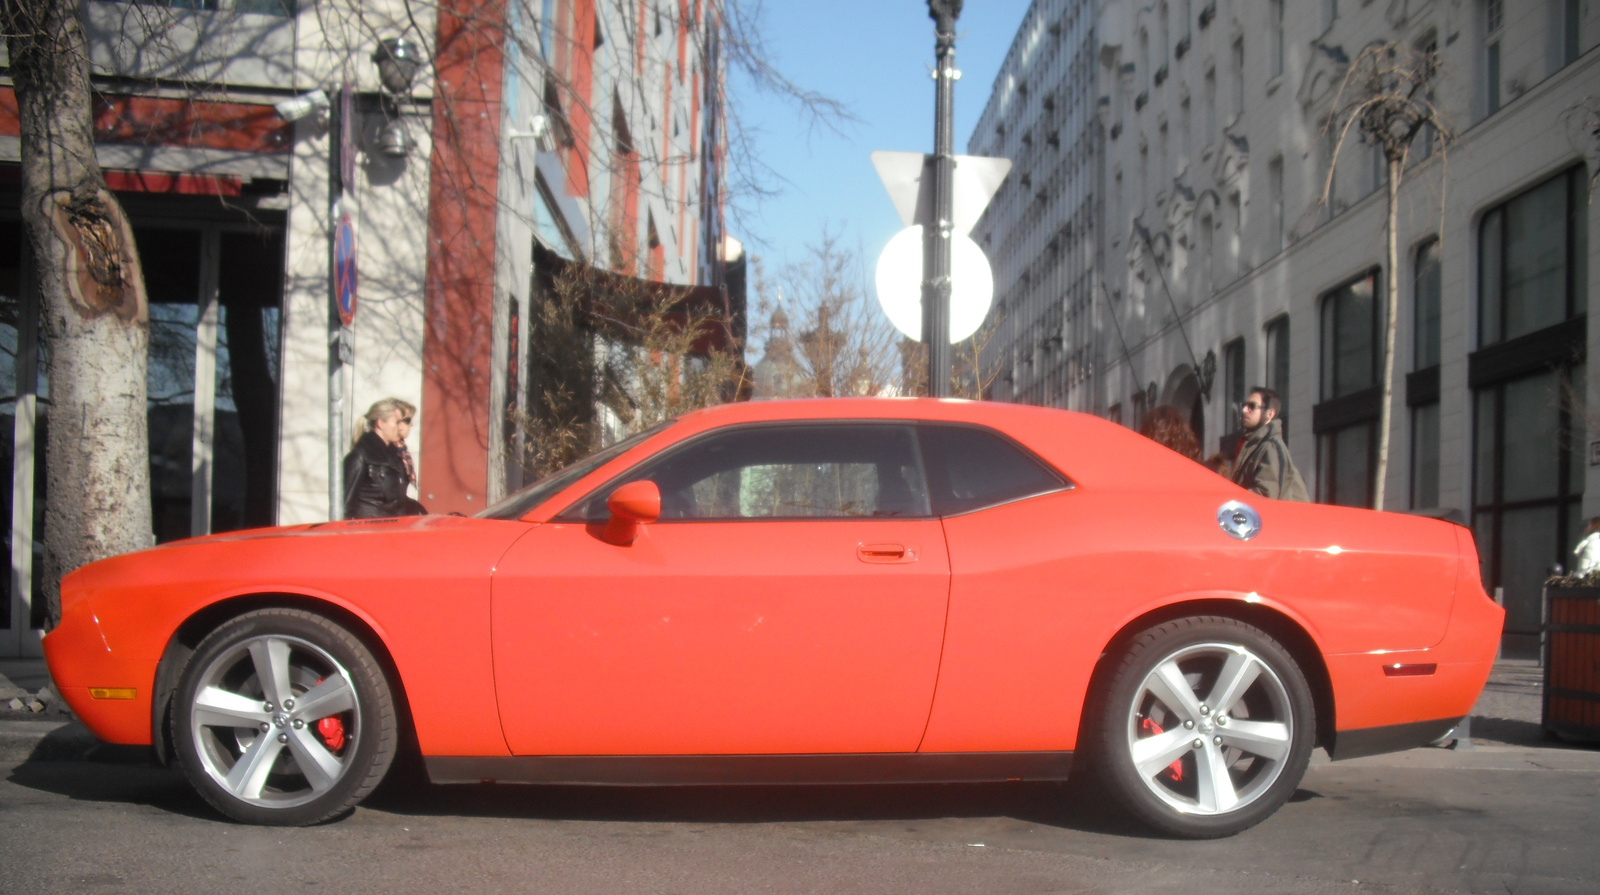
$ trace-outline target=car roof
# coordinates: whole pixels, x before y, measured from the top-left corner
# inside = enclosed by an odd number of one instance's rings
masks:
[[[1028,405],[959,399],[854,397],[762,400],[727,403],[685,413],[671,425],[562,492],[525,517],[531,520],[548,518],[596,486],[657,451],[709,430],[733,425],[838,420],[933,421],[986,426],[1011,437],[1065,474],[1077,486],[1145,492],[1214,491],[1235,496],[1243,490],[1202,466],[1122,426],[1090,414]]]

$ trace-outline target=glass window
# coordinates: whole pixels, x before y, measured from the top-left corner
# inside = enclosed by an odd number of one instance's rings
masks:
[[[149,328],[147,390],[152,512],[152,524],[157,544],[192,536],[193,453],[198,325],[200,321],[200,267],[202,232],[198,230],[164,230],[135,228],[135,237],[144,271],[149,304]]]
[[[661,521],[692,520],[919,517],[930,516],[928,495],[910,425],[883,424],[814,424],[741,427],[714,433],[650,461],[610,483],[559,517],[564,521],[605,519],[605,500],[616,487],[632,481],[652,480],[661,491]]]
[[[1380,351],[1378,341],[1379,302],[1375,299],[1376,271],[1333,291],[1324,298],[1322,310],[1322,373],[1321,398],[1326,400],[1347,396],[1376,385]]]
[[[1226,431],[1230,435],[1241,430],[1241,422],[1239,415],[1239,408],[1246,396],[1245,369],[1245,344],[1242,337],[1231,341],[1224,345],[1223,358]]]
[[[1283,420],[1286,428],[1290,409],[1289,371],[1290,347],[1289,318],[1285,315],[1268,322],[1265,326],[1265,367],[1268,387],[1279,395],[1282,408],[1277,419]]]
[[[922,451],[927,465],[934,512],[941,516],[958,514],[1068,487],[1064,478],[1029,452],[995,432],[975,426],[921,425],[918,429]]]
[[[1582,282],[1585,253],[1573,249],[1586,244],[1581,166],[1551,178],[1487,213],[1480,225],[1480,346],[1511,340],[1562,322],[1584,306],[1574,297]]]
[[[1436,402],[1412,408],[1412,421],[1411,508],[1416,509],[1437,507],[1439,502],[1440,464],[1440,404]]]
[[[1435,239],[1423,245],[1416,253],[1414,284],[1414,369],[1422,370],[1440,364],[1441,289],[1440,243]]]
[[[1319,492],[1318,502],[1355,507],[1370,507],[1372,503],[1372,480],[1375,422],[1364,422],[1319,435],[1320,468],[1318,479]]]

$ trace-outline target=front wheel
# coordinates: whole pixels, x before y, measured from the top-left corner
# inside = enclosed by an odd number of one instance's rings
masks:
[[[203,640],[180,678],[172,724],[178,756],[188,780],[211,805],[236,821],[272,825],[304,825],[320,822],[350,809],[378,785],[395,756],[398,738],[395,707],[385,676],[368,648],[347,630],[323,616],[300,610],[277,608],[249,612],[222,625]]]
[[[1169,622],[1141,633],[1133,642],[1111,682],[1098,724],[1096,748],[1105,782],[1135,818],[1158,831],[1189,839],[1228,836],[1253,826],[1277,810],[1293,792],[1306,770],[1314,738],[1315,714],[1309,686],[1297,664],[1277,641],[1259,629],[1229,617],[1194,617]]]

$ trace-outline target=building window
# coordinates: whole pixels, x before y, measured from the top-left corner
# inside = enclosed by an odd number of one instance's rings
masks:
[[[1239,409],[1246,396],[1245,367],[1245,342],[1243,338],[1237,338],[1223,345],[1223,364],[1224,428],[1225,434],[1231,435],[1239,432],[1241,428]]]
[[[1487,588],[1502,587],[1507,614],[1503,647],[1509,655],[1536,656],[1541,618],[1541,585],[1551,562],[1566,562],[1582,528],[1581,508],[1585,468],[1584,372],[1587,335],[1584,294],[1587,199],[1583,166],[1577,166],[1530,189],[1486,214],[1479,230],[1481,348],[1468,356],[1468,380],[1474,392],[1472,516]]]
[[[1581,25],[1580,0],[1565,0],[1562,4],[1562,65],[1567,65],[1575,62],[1581,53]]]
[[[1232,57],[1234,80],[1234,108],[1236,116],[1242,116],[1245,111],[1245,80],[1244,57],[1244,43],[1242,37],[1235,40],[1232,46]]]
[[[1501,40],[1504,22],[1504,13],[1503,0],[1485,0],[1484,5],[1485,39],[1485,54],[1484,61],[1485,71],[1486,105],[1488,114],[1493,114],[1501,108]]]
[[[1584,274],[1586,242],[1580,238],[1587,199],[1579,167],[1547,180],[1486,214],[1480,225],[1480,255],[1479,347],[1507,342],[1569,320],[1585,307],[1579,299]]]
[[[1313,411],[1313,427],[1317,434],[1319,462],[1318,501],[1348,506],[1371,506],[1373,491],[1373,465],[1380,397],[1378,385],[1382,343],[1380,334],[1381,302],[1378,291],[1378,271],[1374,269],[1325,295],[1321,302],[1321,365],[1320,402]]]
[[[1414,142],[1413,155],[1415,161],[1419,162],[1428,158],[1432,155],[1436,138],[1435,130],[1432,125],[1424,125]],[[1438,45],[1437,32],[1429,31],[1416,45],[1416,51],[1428,57],[1430,67],[1437,71],[1438,63],[1437,59]],[[1434,93],[1430,88],[1425,97],[1430,103],[1434,100]]]
[[[1411,417],[1410,506],[1415,509],[1437,507],[1439,503],[1440,466],[1440,417],[1439,388],[1441,297],[1440,242],[1433,238],[1416,251],[1413,284],[1414,308],[1413,345],[1413,372],[1407,377],[1406,398]]]
[[[1217,119],[1216,70],[1212,68],[1206,71],[1204,78],[1204,103],[1202,124],[1205,143],[1208,146],[1215,143],[1217,139]]]
[[[1267,387],[1278,393],[1281,403],[1281,409],[1278,417],[1285,422],[1285,430],[1291,408],[1289,367],[1290,347],[1289,319],[1286,314],[1269,321],[1264,325],[1265,347],[1265,371]]]
[[[1267,172],[1268,180],[1269,223],[1269,246],[1274,254],[1281,251],[1284,246],[1285,211],[1284,204],[1283,157],[1278,156],[1269,161]]]

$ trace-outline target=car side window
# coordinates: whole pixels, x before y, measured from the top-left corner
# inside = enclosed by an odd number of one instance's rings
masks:
[[[924,424],[918,426],[919,439],[928,476],[933,510],[939,516],[954,515],[1070,487],[1066,479],[1030,452],[996,432],[977,426]]]
[[[660,521],[687,520],[925,517],[932,513],[912,426],[892,424],[832,424],[748,426],[713,433],[636,468],[602,488],[557,518],[563,521],[594,521],[608,517],[605,502],[612,490],[628,482],[647,479],[657,483],[663,501]]]

